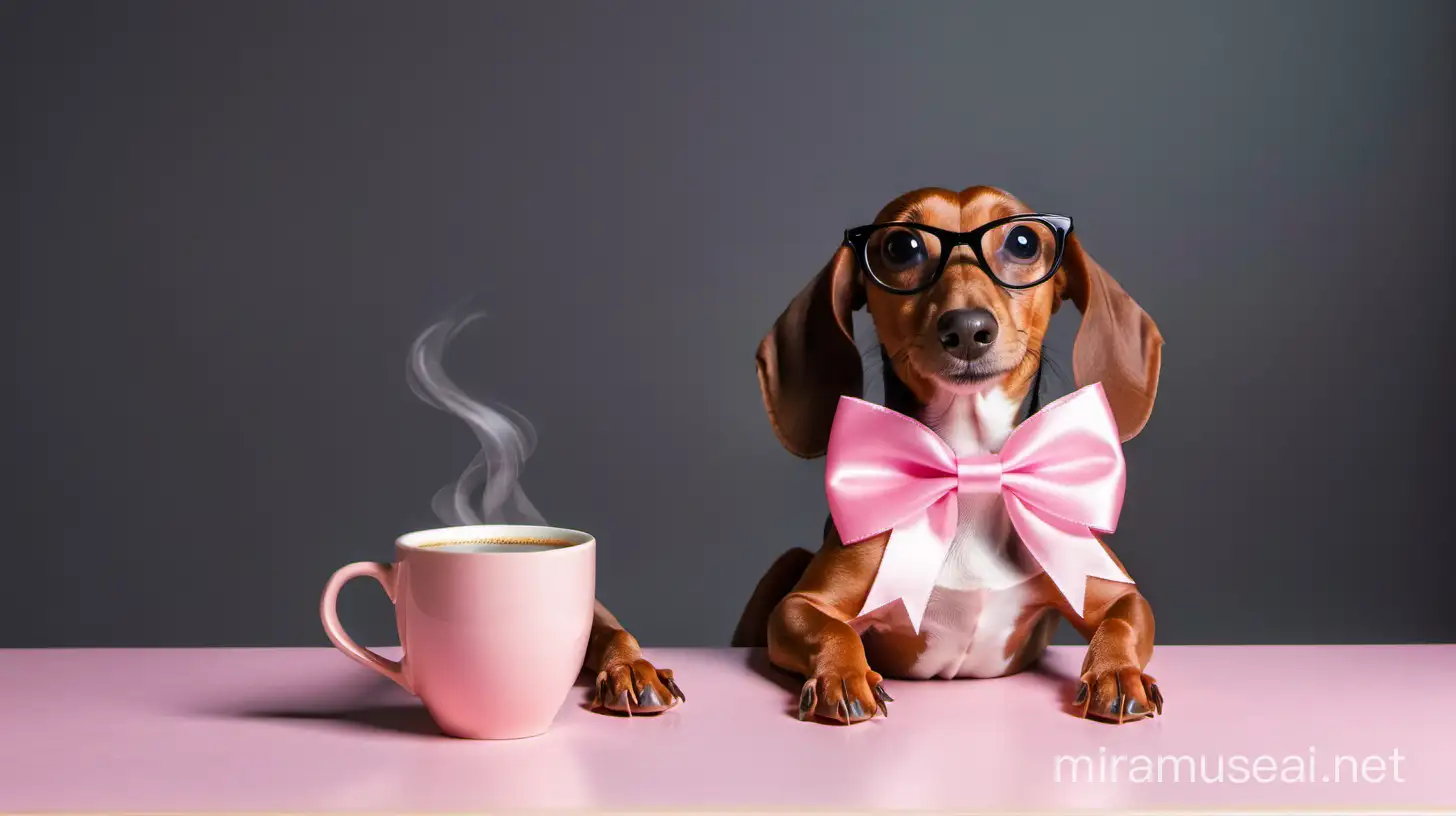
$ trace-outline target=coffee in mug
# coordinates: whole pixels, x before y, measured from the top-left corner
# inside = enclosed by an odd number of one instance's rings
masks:
[[[424,549],[443,550],[453,552],[489,552],[512,553],[540,552],[560,547],[571,546],[571,542],[563,539],[497,538],[477,541],[450,543],[443,543],[422,545]]]

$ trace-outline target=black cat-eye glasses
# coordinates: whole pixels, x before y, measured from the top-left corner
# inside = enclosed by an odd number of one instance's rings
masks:
[[[938,281],[955,246],[969,246],[978,266],[1004,288],[1016,290],[1031,288],[1051,278],[1059,268],[1067,237],[1072,231],[1072,219],[1066,216],[1047,214],[1023,214],[995,220],[969,232],[960,233],[911,222],[893,222],[867,225],[846,230],[844,241],[855,253],[864,272],[879,286],[893,293],[907,295],[926,291]]]

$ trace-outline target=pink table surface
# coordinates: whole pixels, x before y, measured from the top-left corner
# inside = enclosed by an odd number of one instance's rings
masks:
[[[589,713],[584,682],[543,737],[515,742],[473,742],[441,737],[414,698],[329,649],[0,650],[0,812],[365,811],[640,810],[935,810],[1067,813],[1086,811],[1199,812],[1456,812],[1456,645],[1425,646],[1160,647],[1150,670],[1167,694],[1166,716],[1121,728],[1076,719],[1065,705],[1082,650],[1056,647],[1037,671],[999,680],[890,682],[891,717],[847,728],[800,722],[792,715],[795,683],[763,668],[760,651],[658,648],[648,657],[675,670],[690,702],[665,716],[624,719]],[[1312,782],[1232,781],[1235,756],[1308,757],[1314,750]],[[1125,755],[1119,778],[1056,779],[1057,756],[1079,756],[1089,762]],[[1384,780],[1324,781],[1340,755],[1384,757]],[[1173,763],[1202,757],[1209,775],[1224,757],[1224,782],[1171,778]],[[1144,770],[1171,756],[1163,781],[1128,781],[1126,772],[1140,755]]]

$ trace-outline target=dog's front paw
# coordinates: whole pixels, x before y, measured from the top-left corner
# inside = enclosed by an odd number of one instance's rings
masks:
[[[870,719],[878,713],[888,717],[888,703],[894,701],[883,688],[881,675],[862,665],[850,665],[842,667],[824,667],[802,685],[798,707],[798,718],[805,721],[812,715],[848,725]]]
[[[658,669],[645,659],[639,659],[610,662],[597,676],[593,708],[626,715],[655,714],[669,709],[686,700],[684,693],[678,686],[670,669]]]
[[[1155,679],[1145,674],[1135,665],[1090,670],[1081,676],[1073,703],[1084,718],[1092,718],[1120,724],[1151,717],[1163,712],[1163,697]]]

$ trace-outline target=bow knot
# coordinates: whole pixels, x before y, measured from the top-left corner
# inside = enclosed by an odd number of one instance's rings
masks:
[[[1002,465],[999,456],[991,454],[965,457],[958,460],[956,464],[957,476],[957,488],[960,493],[990,493],[1002,491]]]
[[[861,615],[900,599],[918,632],[937,574],[955,537],[959,493],[1000,493],[1007,512],[1022,542],[1076,612],[1085,615],[1085,586],[1089,577],[1132,583],[1091,532],[1113,532],[1122,505],[1126,472],[1115,421],[1100,384],[1092,384],[1048,405],[1016,428],[998,454],[958,457],[938,435],[911,418],[859,399],[841,397],[831,431],[826,460],[826,491],[832,517],[844,543],[849,546],[890,530],[890,539]]]

